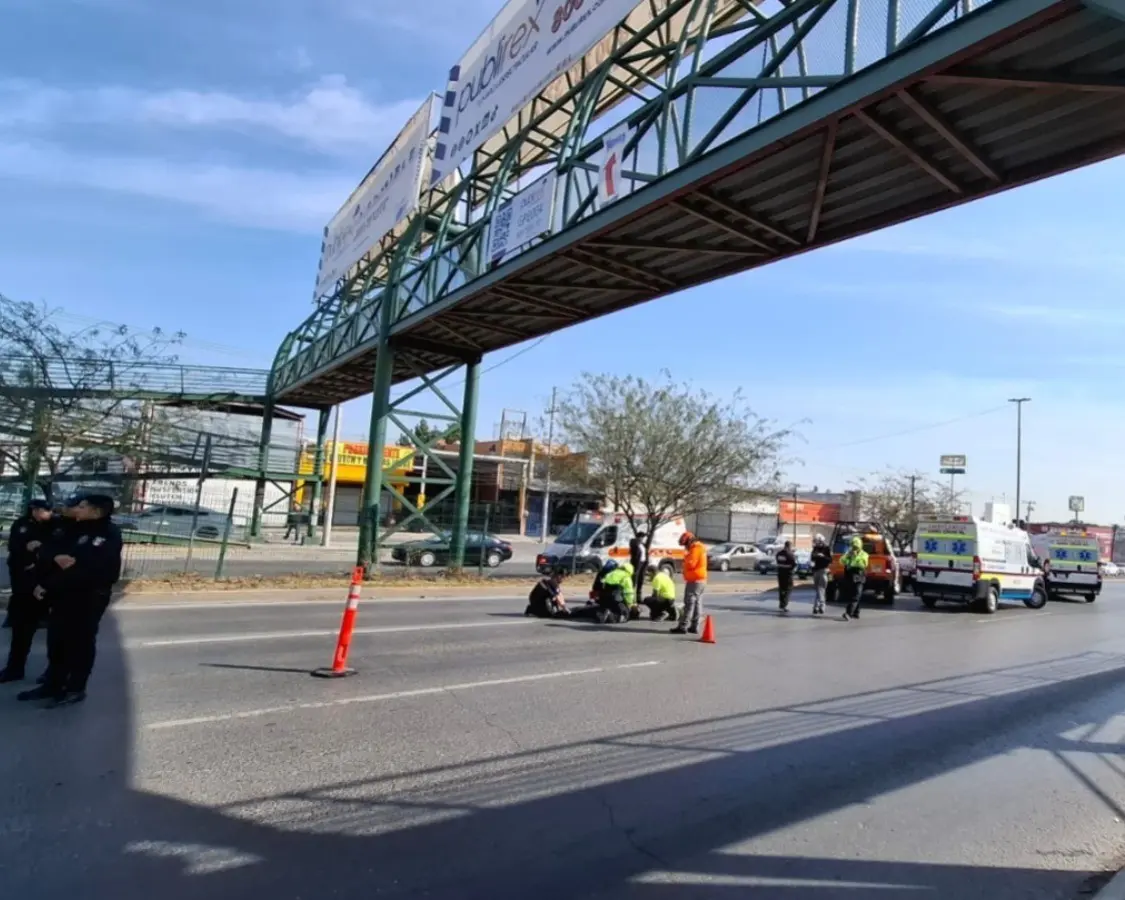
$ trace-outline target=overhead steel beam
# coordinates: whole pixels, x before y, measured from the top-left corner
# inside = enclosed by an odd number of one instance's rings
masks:
[[[731,235],[751,243],[772,255],[776,254],[777,250],[763,240],[747,232],[744,228],[733,225],[717,215],[701,210],[684,198],[680,198],[670,201],[672,205],[697,218],[702,220]]]
[[[467,362],[480,357],[480,350],[467,347],[445,344],[413,334],[394,335],[393,342],[394,346],[431,354],[444,358],[450,358]]]
[[[637,250],[666,253],[683,253],[725,255],[760,258],[764,255],[760,251],[743,248],[720,248],[700,242],[692,243],[679,243],[659,241],[633,240],[614,238],[589,240],[584,246],[631,251]]]
[[[832,160],[835,153],[838,119],[833,117],[827,124],[819,166],[817,179],[806,239],[807,244],[812,244],[816,237],[825,198]]]
[[[769,221],[761,215],[737,205],[731,201],[718,196],[713,190],[707,189],[696,190],[696,195],[733,216],[742,219],[755,227],[768,233],[779,240],[792,246],[800,246],[800,241]]]
[[[1092,74],[1065,74],[984,68],[963,68],[926,76],[925,81],[937,84],[961,84],[999,89],[1016,88],[1035,90],[1051,90],[1114,94],[1125,94],[1125,78]]]
[[[958,133],[939,113],[932,109],[919,97],[909,89],[904,89],[896,95],[914,114],[940,135],[968,162],[990,180],[997,183],[1002,181],[1001,176],[993,165],[986,159],[981,151],[971,145],[969,141]]]
[[[916,166],[952,192],[958,194],[966,193],[964,188],[958,184],[889,127],[878,120],[871,114],[858,108],[852,113],[856,118],[885,141],[896,148]]]
[[[525,294],[508,284],[493,286],[490,292],[502,298],[515,302],[527,304],[536,309],[549,312],[566,318],[572,321],[576,321],[584,316],[584,312],[564,303],[530,294]]]
[[[659,290],[675,287],[675,282],[657,272],[636,267],[628,263],[584,247],[574,249],[568,253],[568,257],[582,265],[611,277],[620,278],[634,283],[641,287],[652,290]]]

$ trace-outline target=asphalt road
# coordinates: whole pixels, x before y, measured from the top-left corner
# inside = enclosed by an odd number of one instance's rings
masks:
[[[1125,586],[1114,584],[1096,604],[1051,604],[1042,612],[1007,606],[993,617],[957,610],[924,611],[908,596],[893,610],[871,608],[858,623],[811,619],[804,593],[787,619],[776,615],[769,600],[719,594],[714,584],[718,644],[703,645],[646,622],[606,628],[525,620],[518,600],[375,601],[362,606],[350,658],[360,674],[340,682],[312,679],[306,670],[331,660],[340,603],[121,604],[106,622],[90,700],[84,706],[48,712],[14,702],[12,687],[0,693],[0,885],[22,900],[317,898],[692,900],[699,898],[1075,898],[1092,877],[1120,861],[1125,813]]]

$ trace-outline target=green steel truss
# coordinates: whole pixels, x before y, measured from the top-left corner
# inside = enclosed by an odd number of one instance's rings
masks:
[[[472,289],[472,282],[489,270],[485,254],[492,213],[521,186],[551,169],[557,172],[555,216],[549,236],[563,233],[598,212],[596,178],[604,131],[626,121],[633,130],[625,149],[624,177],[636,190],[698,160],[717,148],[748,133],[883,58],[901,52],[972,11],[978,0],[776,0],[756,5],[740,0],[651,0],[655,15],[643,30],[617,29],[607,58],[566,89],[534,103],[504,143],[475,154],[469,174],[425,193],[419,212],[373,250],[367,261],[281,343],[273,368],[273,394],[280,399],[301,386],[316,384],[300,393],[304,402],[332,403],[367,392],[368,385],[332,383],[332,371],[351,358],[374,349],[445,298]],[[462,347],[453,322],[440,325],[452,347]],[[409,380],[415,373],[400,368],[393,381]]]

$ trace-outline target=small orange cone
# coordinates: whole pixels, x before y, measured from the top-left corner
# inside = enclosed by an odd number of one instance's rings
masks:
[[[713,619],[711,615],[706,615],[702,634],[699,641],[703,643],[714,644],[716,643],[714,624]]]

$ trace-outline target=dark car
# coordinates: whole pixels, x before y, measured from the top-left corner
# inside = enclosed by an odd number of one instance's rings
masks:
[[[803,579],[810,577],[812,571],[810,551],[798,550],[796,554],[797,565],[795,572],[796,577]],[[758,561],[755,568],[758,574],[766,575],[775,573],[777,569],[776,559],[775,555],[770,555]]]
[[[429,567],[450,564],[452,536],[446,531],[426,540],[408,542],[397,546],[392,551],[392,560],[412,566]],[[477,532],[470,532],[465,535],[464,566],[479,566],[483,560],[484,565],[493,569],[512,557],[511,544],[494,536]]]

